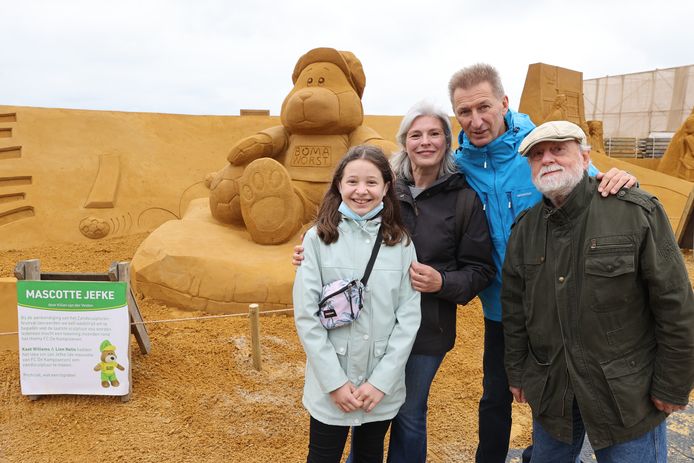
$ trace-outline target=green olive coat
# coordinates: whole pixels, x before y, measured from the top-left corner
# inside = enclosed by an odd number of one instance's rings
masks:
[[[571,442],[572,430],[571,411],[574,397],[578,404],[591,444],[598,449],[639,437],[653,428],[667,417],[652,404],[651,396],[675,404],[686,404],[694,379],[694,298],[682,255],[676,243],[666,214],[655,197],[637,188],[622,191],[604,199],[597,192],[597,180],[585,176],[561,208],[554,208],[546,199],[519,217],[510,237],[504,265],[502,298],[505,341],[505,363],[510,385],[522,388],[531,407],[533,415],[552,436],[564,442]]]

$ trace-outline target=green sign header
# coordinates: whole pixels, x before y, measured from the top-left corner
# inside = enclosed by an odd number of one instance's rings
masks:
[[[17,285],[18,306],[47,310],[68,311],[86,311],[105,310],[121,308],[127,305],[126,293],[127,287],[127,282],[83,282],[61,281],[18,280]]]

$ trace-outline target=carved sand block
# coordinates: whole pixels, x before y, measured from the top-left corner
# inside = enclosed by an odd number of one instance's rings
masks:
[[[583,76],[581,72],[542,63],[537,63],[529,65],[518,111],[529,115],[532,121],[537,125],[550,120],[568,120],[582,127],[587,134],[587,128],[584,115],[583,88]]]
[[[56,242],[83,242],[152,231],[164,222],[181,217],[191,199],[210,195],[202,180],[206,173],[215,170],[233,142],[276,122],[278,117],[197,116],[0,106],[0,245],[0,249],[18,249]]]

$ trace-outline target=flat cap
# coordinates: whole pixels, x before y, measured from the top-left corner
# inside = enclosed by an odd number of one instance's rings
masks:
[[[565,141],[574,140],[583,145],[587,144],[587,139],[585,134],[579,126],[571,122],[561,120],[559,121],[550,121],[542,124],[531,131],[522,142],[519,149],[521,155],[526,156],[532,147],[539,143],[546,141]]]

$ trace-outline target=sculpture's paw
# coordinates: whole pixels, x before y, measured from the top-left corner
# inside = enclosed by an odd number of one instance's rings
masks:
[[[275,244],[284,242],[294,235],[301,226],[302,208],[301,202],[295,193],[288,173],[282,165],[273,159],[263,158],[252,162],[246,168],[240,182],[241,210],[246,227],[254,241],[263,244]]]
[[[243,221],[241,210],[239,192],[239,180],[243,172],[243,166],[234,166],[230,164],[211,177],[206,178],[206,182],[209,181],[210,195],[210,210],[214,218],[223,223],[242,225]]]
[[[263,133],[259,133],[242,139],[233,146],[228,154],[227,159],[231,164],[237,165],[246,164],[256,159],[263,157],[270,157],[272,154],[272,138],[268,135]]]

